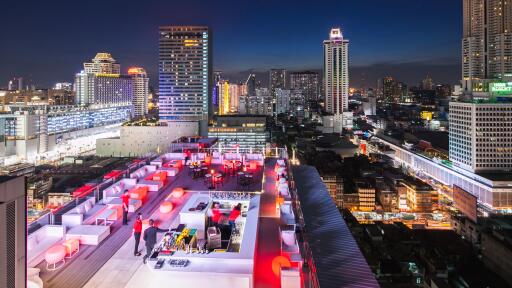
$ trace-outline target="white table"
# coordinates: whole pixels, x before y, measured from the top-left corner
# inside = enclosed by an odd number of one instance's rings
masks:
[[[111,209],[106,209],[96,216],[96,220],[95,221],[96,225],[98,225],[98,220],[103,220],[103,225],[106,226],[109,220],[109,216],[110,217],[117,212]]]

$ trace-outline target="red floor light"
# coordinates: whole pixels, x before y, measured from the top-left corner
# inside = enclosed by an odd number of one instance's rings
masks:
[[[291,267],[291,265],[290,260],[286,257],[282,256],[278,256],[274,258],[272,262],[272,270],[274,274],[274,275],[279,276],[281,267]]]

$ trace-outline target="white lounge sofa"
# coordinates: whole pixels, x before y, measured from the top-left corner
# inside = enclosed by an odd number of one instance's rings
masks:
[[[153,165],[146,165],[142,167],[130,174],[130,178],[135,179],[141,179],[145,177],[147,175],[156,171],[157,167]]]
[[[27,236],[27,263],[28,267],[34,267],[44,260],[45,252],[54,245],[60,243],[64,239],[66,230],[64,226],[58,225],[45,225],[36,231]]]
[[[74,227],[86,223],[94,221],[94,216],[102,212],[106,207],[105,205],[95,204],[95,198],[91,197],[93,198],[89,198],[81,204],[62,215],[62,225],[68,228]]]
[[[104,203],[106,203],[110,201],[110,200],[114,198],[121,197],[124,191],[132,188],[136,186],[137,180],[138,179],[124,178],[104,190],[103,191],[103,199]]]
[[[120,198],[114,198],[109,201],[106,205],[108,209],[113,209],[117,211],[117,215],[122,215],[122,199]],[[133,199],[129,198],[128,212],[132,213],[137,211],[142,205],[142,201],[137,199]]]
[[[110,226],[96,225],[78,225],[68,230],[66,234],[66,239],[78,239],[81,245],[97,245],[103,241],[110,233]]]
[[[161,169],[160,167],[158,171],[164,171],[166,172],[168,177],[175,177],[179,173],[179,169],[178,168],[168,167],[162,167]]]

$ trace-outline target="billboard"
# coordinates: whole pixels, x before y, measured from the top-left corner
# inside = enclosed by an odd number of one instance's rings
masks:
[[[455,207],[465,215],[471,220],[476,223],[477,221],[477,197],[456,185],[453,185],[453,199]]]

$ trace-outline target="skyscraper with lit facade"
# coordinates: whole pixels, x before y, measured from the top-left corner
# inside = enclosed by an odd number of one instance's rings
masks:
[[[295,90],[300,90],[305,99],[305,100],[309,101],[314,100],[318,100],[319,96],[319,80],[318,73],[310,71],[302,71],[300,72],[294,72],[290,74],[290,89]]]
[[[324,41],[324,67],[325,103],[326,111],[333,114],[340,114],[348,109],[349,76],[348,71],[348,47],[349,41],[343,38],[343,35],[340,28],[333,28],[330,33],[330,39]]]
[[[463,0],[463,28],[462,51],[462,63],[463,85],[466,91],[473,91],[480,92],[486,90],[485,79],[498,79],[509,78],[512,73],[512,35],[512,2],[505,0]]]
[[[275,99],[276,97],[276,89],[285,89],[286,87],[286,70],[284,69],[272,69],[270,70],[270,74],[269,83],[271,96]]]
[[[134,116],[138,117],[146,115],[148,112],[148,107],[149,85],[149,79],[146,72],[143,68],[137,67],[133,67],[128,69],[128,75],[132,78],[133,84],[133,96]]]
[[[208,27],[202,26],[162,26],[159,30],[159,115],[160,121],[166,122],[179,121],[200,121],[201,133],[206,134],[209,113],[212,113],[209,97],[212,93],[211,77],[212,73],[210,31]]]

